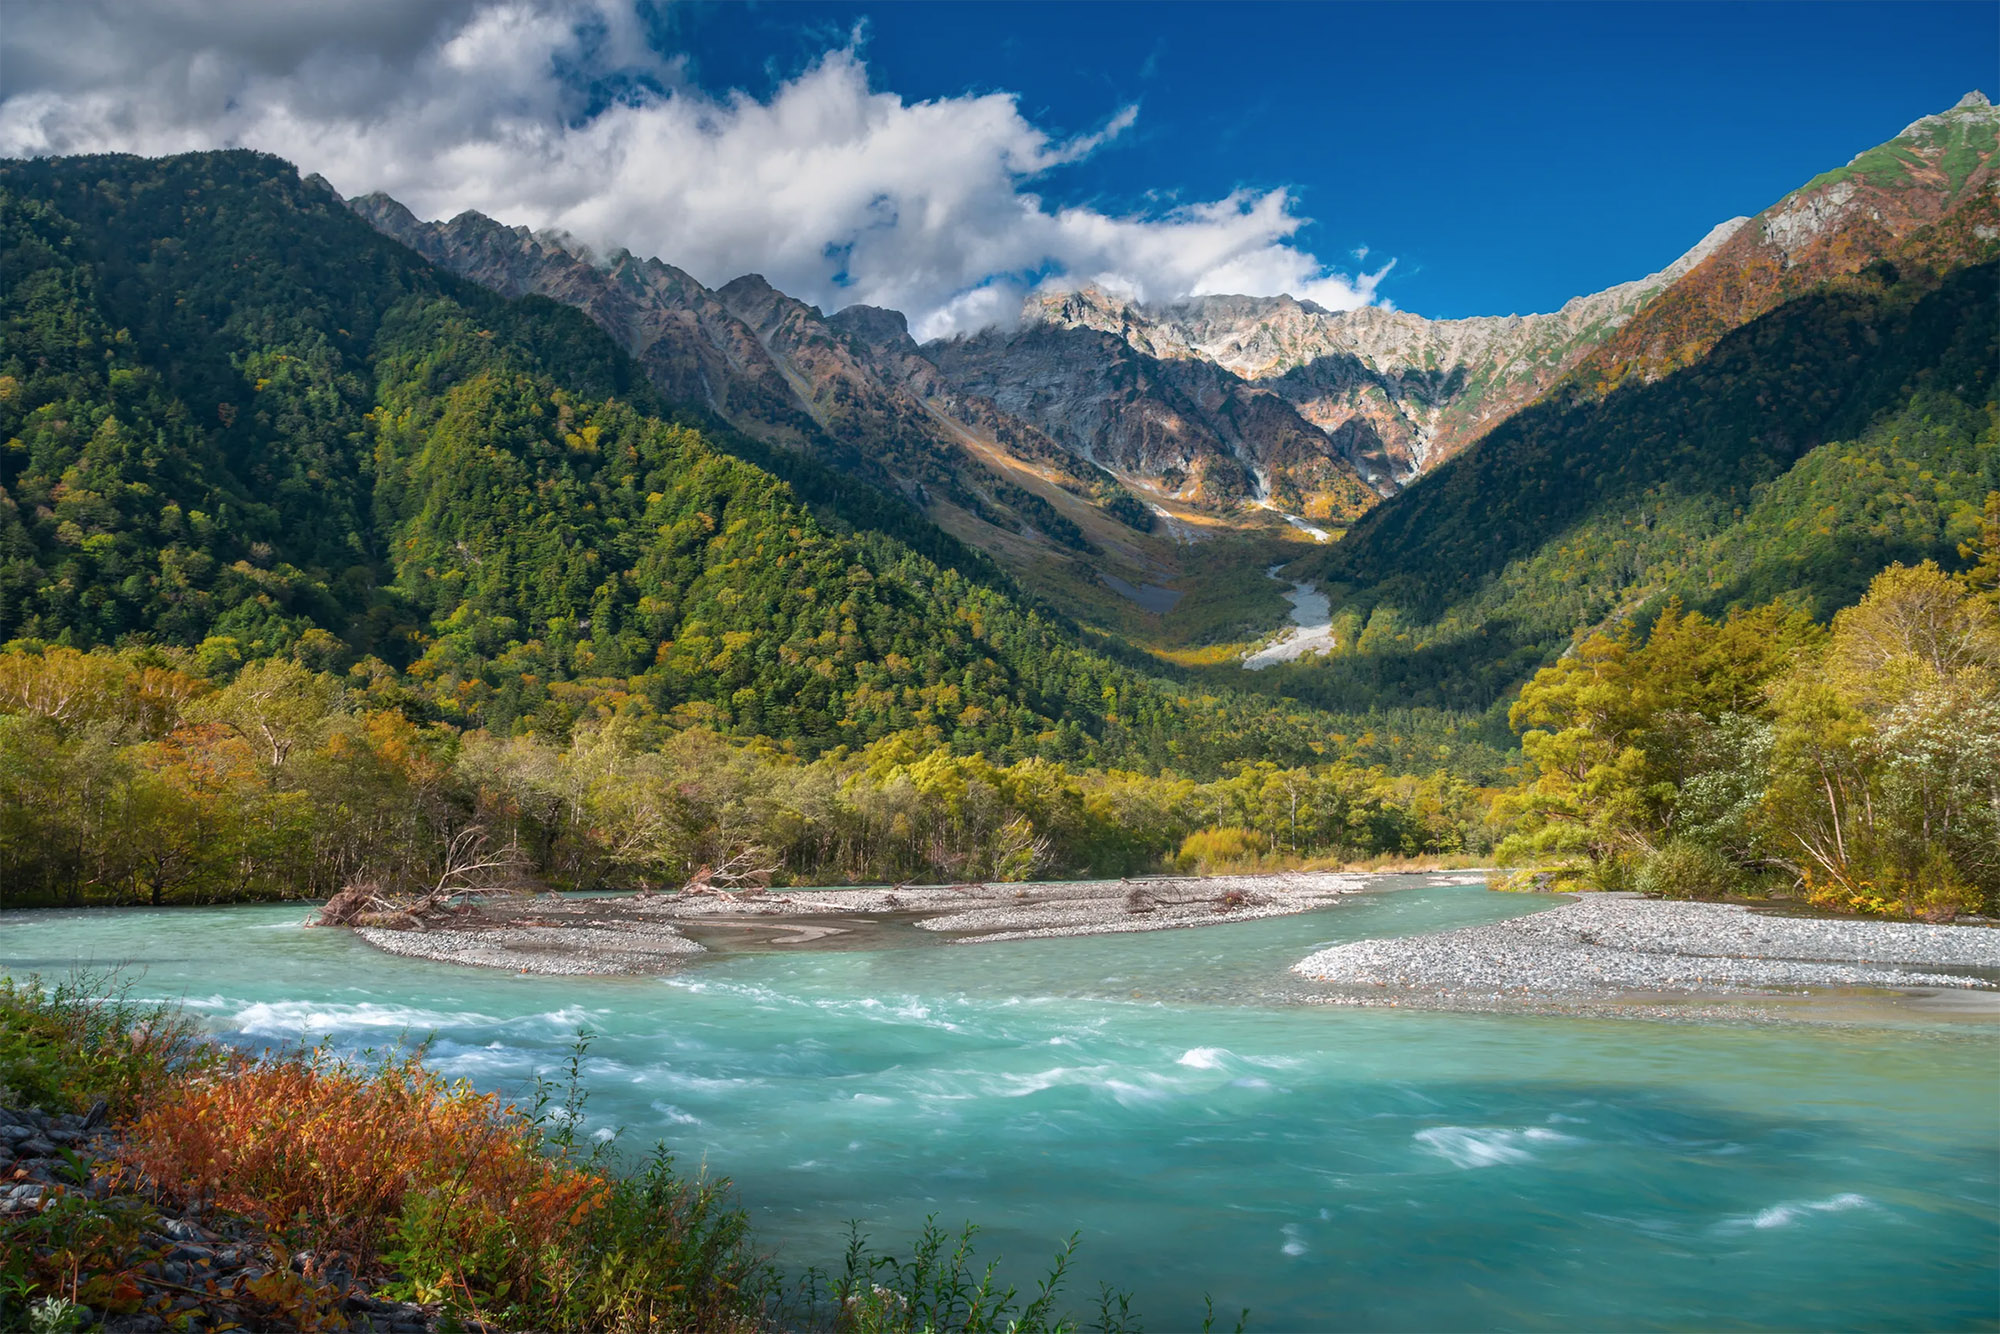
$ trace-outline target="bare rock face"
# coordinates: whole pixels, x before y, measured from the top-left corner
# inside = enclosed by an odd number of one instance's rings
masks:
[[[1283,396],[1202,358],[1154,356],[1142,327],[1112,331],[1093,321],[1106,311],[1101,294],[1087,291],[1050,299],[1079,316],[1075,323],[1033,319],[1013,334],[996,331],[929,345],[923,350],[949,383],[990,400],[1083,457],[1129,481],[1190,504],[1219,509],[1259,500],[1318,517],[1351,518],[1377,499],[1339,443],[1304,419]]]
[[[1247,494],[1220,479],[1246,476],[1249,496],[1277,495],[1307,512],[1342,518],[1342,498],[1366,505],[1373,495],[1338,496],[1342,479],[1356,476],[1375,493],[1389,494],[1539,395],[1745,222],[1726,222],[1665,271],[1572,301],[1554,314],[1439,320],[1373,307],[1338,313],[1289,297],[1208,296],[1161,308],[1129,303],[1095,289],[1040,295],[1029,301],[1021,330],[935,344],[927,351],[948,374],[1108,466],[1157,478],[1189,499],[1216,502]]]
[[[806,448],[818,431],[815,422],[776,361],[718,298],[686,273],[656,260],[639,260],[623,252],[602,265],[581,246],[562,238],[506,227],[478,213],[466,212],[446,223],[420,222],[395,200],[378,193],[349,201],[349,206],[379,230],[411,247],[439,266],[509,297],[541,295],[582,309],[642,364],[652,382],[672,401],[706,409],[741,430],[767,442]]]

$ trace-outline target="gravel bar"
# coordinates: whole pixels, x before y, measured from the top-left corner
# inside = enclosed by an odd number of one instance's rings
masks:
[[[703,946],[668,927],[655,927],[648,924],[622,924],[616,927],[579,925],[519,927],[500,926],[489,929],[436,929],[415,931],[357,927],[355,934],[385,952],[407,957],[540,974],[638,976],[666,972],[684,956],[703,953]]]
[[[502,897],[472,905],[449,924],[412,929],[356,928],[359,938],[389,953],[435,961],[555,975],[651,975],[675,970],[706,947],[683,932],[730,928],[773,932],[759,939],[773,948],[838,948],[869,939],[868,928],[901,922],[954,945],[1037,938],[1134,932],[1218,924],[1309,911],[1362,889],[1373,877],[1361,874],[1300,872],[1218,877],[1158,877],[1124,880],[751,892],[738,895],[624,895],[586,898]]]
[[[1623,992],[1689,995],[1829,988],[2000,989],[2000,931],[1988,926],[1933,925],[1781,916],[1737,906],[1649,900],[1622,894],[1584,894],[1569,904],[1500,923],[1423,936],[1354,942],[1321,950],[1295,965],[1293,971],[1311,979],[1356,988],[1397,988],[1416,995],[1504,998],[1592,998]]]

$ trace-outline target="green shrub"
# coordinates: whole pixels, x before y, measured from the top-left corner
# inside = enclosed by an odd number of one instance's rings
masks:
[[[1716,849],[1690,840],[1678,839],[1669,842],[1641,863],[1633,880],[1633,887],[1646,895],[1663,898],[1710,900],[1723,898],[1741,886],[1744,880],[1743,873]]]
[[[147,1096],[165,1086],[172,1078],[218,1059],[216,1050],[199,1039],[197,1025],[174,1006],[132,1001],[128,982],[112,973],[79,973],[50,987],[33,977],[23,981],[0,977],[0,1086],[13,1100],[49,1113],[81,1112],[101,1098],[114,1118],[128,1117]]]

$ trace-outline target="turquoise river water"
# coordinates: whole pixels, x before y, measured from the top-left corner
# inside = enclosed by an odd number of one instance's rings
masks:
[[[926,1217],[983,1224],[982,1254],[1001,1252],[1024,1282],[1070,1231],[1082,1234],[1072,1294],[1084,1310],[1101,1280],[1131,1290],[1150,1330],[1189,1329],[1210,1293],[1219,1311],[1250,1307],[1252,1330],[1960,1329],[2000,1327],[2000,1035],[1991,1025],[1895,1017],[1841,1026],[1445,1013],[1316,1005],[1287,968],[1319,945],[1492,921],[1547,904],[1465,886],[1384,879],[1385,889],[1309,915],[1201,929],[981,946],[709,955],[668,979],[618,980],[520,976],[386,957],[339,931],[298,929],[302,906],[9,914],[0,920],[0,972],[57,974],[78,962],[129,965],[143,995],[182,998],[233,1042],[323,1038],[356,1048],[433,1034],[438,1068],[508,1092],[557,1067],[580,1026],[595,1034],[586,1068],[594,1133],[619,1126],[635,1149],[664,1139],[685,1164],[728,1175],[788,1269],[837,1260],[849,1218],[894,1252]]]

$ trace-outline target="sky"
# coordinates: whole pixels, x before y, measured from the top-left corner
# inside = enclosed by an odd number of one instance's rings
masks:
[[[426,218],[475,208],[507,223],[562,230],[598,249],[660,256],[712,286],[749,271],[828,311],[861,301],[905,310],[920,338],[1012,321],[1030,290],[1092,283],[1152,302],[1211,292],[1288,293],[1336,309],[1382,303],[1434,317],[1526,313],[1660,269],[1724,219],[1755,211],[1976,87],[2000,97],[2000,5],[1978,3],[1416,4],[657,3],[643,0],[9,0],[0,45],[0,155],[253,147],[281,154],[350,195],[383,189]]]

